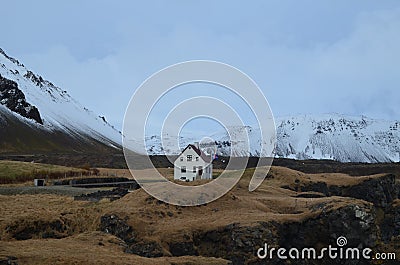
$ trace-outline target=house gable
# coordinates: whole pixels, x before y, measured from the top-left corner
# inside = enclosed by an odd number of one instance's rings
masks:
[[[207,163],[203,158],[197,151],[196,149],[190,146],[188,146],[188,147],[184,149],[180,155],[176,159],[174,164],[182,166],[183,165],[206,165]]]
[[[201,159],[204,161],[202,162],[208,163],[212,162],[212,160],[211,156],[208,156],[198,148],[194,145],[193,144],[189,144],[181,153],[178,157],[179,160],[182,155],[185,155],[185,152],[188,150],[192,150],[198,155],[199,159]]]

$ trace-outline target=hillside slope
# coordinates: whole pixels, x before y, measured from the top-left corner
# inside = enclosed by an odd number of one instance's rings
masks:
[[[105,118],[95,114],[80,104],[65,91],[29,70],[17,60],[7,55],[4,51],[0,49],[0,153],[25,152],[92,152],[115,151],[120,149],[121,133],[112,126],[106,122]]]

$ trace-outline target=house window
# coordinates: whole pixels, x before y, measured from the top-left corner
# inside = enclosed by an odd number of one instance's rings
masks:
[[[181,173],[186,173],[186,166],[182,166],[181,169]]]
[[[192,161],[192,155],[187,155],[187,161]]]
[[[180,157],[180,161],[183,161],[183,157]]]
[[[193,166],[193,173],[197,172],[196,171],[196,166]]]
[[[196,157],[196,161],[199,161],[199,157]]]

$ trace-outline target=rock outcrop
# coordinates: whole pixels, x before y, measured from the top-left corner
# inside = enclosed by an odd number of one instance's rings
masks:
[[[1,258],[0,256],[0,265],[18,265],[18,261],[17,261],[18,259],[16,257],[12,256],[7,256],[9,257]]]
[[[106,233],[114,235],[118,237],[127,243],[131,243],[135,242],[136,237],[135,233],[131,227],[127,224],[125,220],[122,219],[116,215],[110,214],[112,215],[105,215],[101,217],[100,224],[100,230]]]
[[[220,228],[207,231],[193,231],[192,235],[186,236],[185,240],[177,241],[172,238],[166,242],[168,250],[164,250],[159,242],[142,240],[136,236],[133,228],[128,225],[124,220],[115,215],[106,215],[101,218],[101,230],[114,235],[125,241],[127,245],[125,252],[145,257],[178,256],[202,256],[223,258],[229,260],[234,264],[266,264],[256,257],[256,251],[266,243],[271,246],[290,248],[295,247],[299,249],[314,246],[318,249],[330,245],[336,246],[337,237],[345,236],[348,241],[347,246],[354,248],[364,248],[379,249],[383,246],[380,242],[390,243],[392,241],[400,242],[400,205],[389,207],[382,221],[373,204],[356,201],[353,203],[336,208],[331,204],[323,204],[311,210],[315,211],[320,210],[321,213],[301,221],[279,222],[260,222],[256,225],[246,226],[235,223]],[[354,264],[365,265],[370,264],[370,260],[347,261],[331,260],[326,258],[317,262],[312,260],[301,260],[297,264],[337,264]],[[275,257],[267,264],[287,264]]]
[[[281,187],[298,192],[315,192],[320,193],[326,196],[334,196],[349,197],[359,199],[373,203],[376,207],[388,207],[395,199],[399,198],[400,192],[400,187],[396,180],[396,176],[392,174],[386,174],[379,177],[372,177],[361,182],[355,185],[344,185],[340,186],[336,185],[327,185],[327,183],[321,181],[306,183],[297,182],[290,186],[286,185]]]
[[[43,122],[38,109],[27,102],[25,96],[22,91],[18,88],[18,84],[11,80],[7,79],[0,75],[0,104],[5,106],[12,111],[17,113],[24,117],[35,121],[40,124],[43,124]]]

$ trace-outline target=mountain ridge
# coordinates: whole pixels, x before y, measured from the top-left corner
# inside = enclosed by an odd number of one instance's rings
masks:
[[[275,157],[290,158],[301,160],[310,159],[322,159],[335,160],[341,162],[361,162],[365,163],[400,162],[400,121],[390,121],[379,119],[372,119],[365,116],[353,116],[334,113],[333,114],[313,115],[306,114],[276,118],[276,140]],[[262,153],[259,135],[259,129],[251,126],[238,126],[247,131],[249,135],[250,151],[240,150],[240,143],[236,150],[232,150],[233,156],[258,156]],[[217,155],[230,156],[232,144],[227,133],[223,131],[211,134],[211,138],[215,140],[217,147]],[[147,149],[150,154],[162,154],[160,152],[179,153],[179,150],[172,150],[167,144],[177,140],[172,137],[166,140],[167,145],[163,147],[157,142],[161,139],[157,136],[151,136],[146,139]],[[180,137],[180,146],[184,146],[190,142],[197,141],[195,136]]]
[[[20,152],[27,151],[31,152],[42,151],[88,152],[121,150],[121,133],[108,123],[103,116],[97,115],[83,106],[66,92],[41,76],[28,69],[16,59],[6,54],[1,48],[0,50],[0,152]]]

